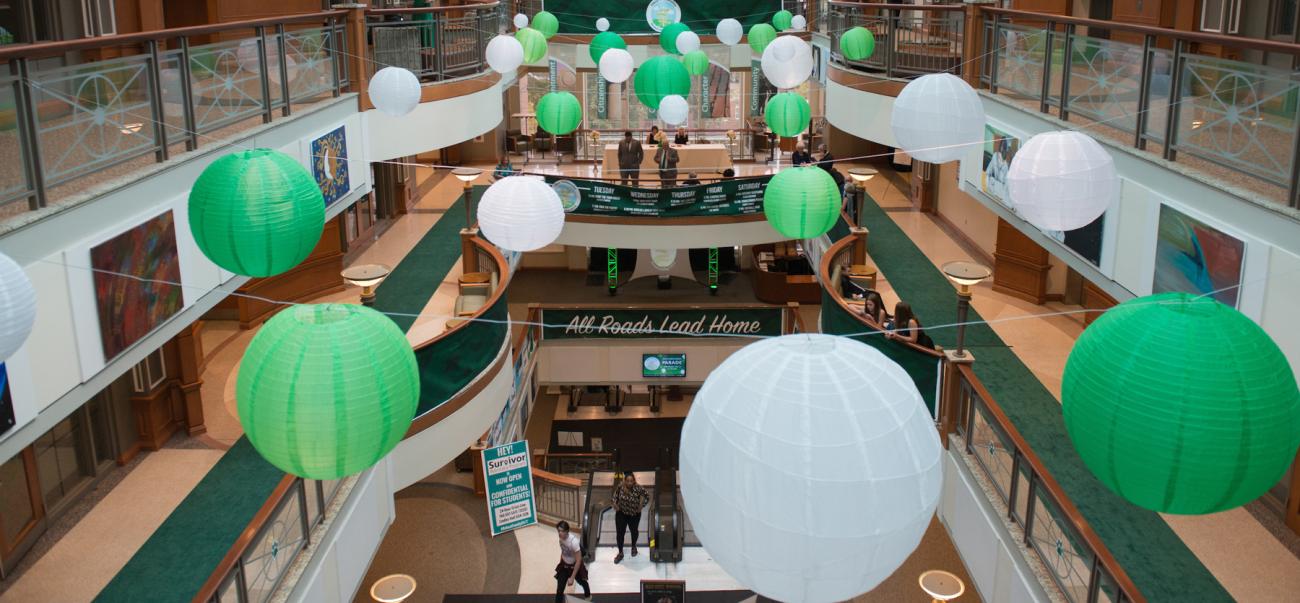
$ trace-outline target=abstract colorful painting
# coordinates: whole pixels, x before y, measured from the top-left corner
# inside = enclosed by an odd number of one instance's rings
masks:
[[[1009,204],[1007,189],[1007,176],[1012,159],[1019,148],[1019,140],[1005,132],[991,126],[986,125],[985,141],[983,149],[981,180],[981,190],[993,198],[1005,204]]]
[[[178,312],[183,306],[180,266],[173,213],[168,211],[92,248],[90,255],[98,317],[105,360],[109,361]]]
[[[15,425],[15,417],[13,401],[5,364],[0,361],[0,434],[5,433]]]
[[[1167,205],[1161,205],[1156,247],[1156,259],[1153,283],[1153,293],[1177,291],[1199,294],[1211,294],[1214,299],[1236,308],[1242,276],[1245,245],[1243,241],[1192,218]]]
[[[348,163],[348,158],[345,126],[341,126],[315,140],[310,144],[313,172],[314,176],[323,194],[324,200],[327,207],[344,196],[351,190]]]

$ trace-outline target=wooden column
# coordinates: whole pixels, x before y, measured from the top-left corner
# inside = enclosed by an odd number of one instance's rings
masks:
[[[362,3],[336,4],[333,9],[348,9],[348,14],[345,19],[348,54],[344,56],[347,63],[348,73],[351,84],[349,91],[358,93],[359,110],[364,111],[373,107],[368,97],[367,90],[369,73],[367,37],[365,11],[367,4]]]
[[[866,264],[867,250],[867,243],[869,231],[863,227],[856,226],[850,228],[850,236],[854,237],[854,241],[851,250],[851,265],[861,265]]]
[[[462,253],[462,269],[464,274],[466,274],[479,271],[479,265],[478,248],[471,240],[477,236],[477,229],[467,229],[460,230]]]
[[[184,413],[187,433],[192,436],[206,433],[201,393],[202,379],[202,363],[204,356],[201,337],[202,321],[196,321],[175,337],[178,353],[178,361],[179,388],[184,407]]]
[[[1038,304],[1045,303],[1048,274],[1050,269],[1048,252],[1005,220],[999,219],[993,270],[993,290]]]
[[[961,382],[960,365],[974,363],[974,356],[966,349],[964,356],[959,358],[955,356],[955,350],[945,350],[939,403],[940,437],[944,446],[948,448],[948,436],[956,430],[960,407],[961,389]]]
[[[931,213],[935,212],[935,199],[937,195],[936,176],[937,170],[934,164],[913,160],[914,169],[911,174],[910,199],[912,204],[922,212]]]
[[[1291,480],[1288,500],[1286,503],[1286,511],[1285,522],[1288,527],[1299,536],[1300,534],[1300,453],[1297,453],[1291,472]]]
[[[982,55],[985,51],[982,46],[985,18],[981,9],[983,5],[996,6],[995,0],[964,0],[965,6],[965,13],[963,27],[962,56],[963,63],[962,72],[962,78],[973,88],[980,88],[980,75],[983,70],[984,61]]]

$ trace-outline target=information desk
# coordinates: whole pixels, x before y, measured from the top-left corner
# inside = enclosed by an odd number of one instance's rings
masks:
[[[716,176],[733,165],[727,146],[722,144],[690,144],[686,145],[669,145],[678,151],[678,180],[684,179],[689,172],[695,172],[699,177]],[[617,178],[618,162],[617,156],[618,143],[605,144],[603,164],[605,178]],[[656,178],[658,166],[655,160],[656,147],[645,145],[642,140],[643,155],[641,176],[647,178]]]
[[[780,242],[775,244],[764,244],[751,247],[755,269],[753,273],[753,284],[755,297],[764,302],[778,304],[794,301],[803,304],[815,304],[821,302],[821,286],[809,262],[795,242]]]

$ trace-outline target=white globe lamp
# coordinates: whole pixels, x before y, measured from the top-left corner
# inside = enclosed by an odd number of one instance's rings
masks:
[[[632,76],[634,69],[634,60],[632,56],[627,50],[614,48],[606,51],[601,55],[598,67],[599,74],[608,82],[617,83],[625,82]]]
[[[667,124],[677,126],[685,123],[689,114],[689,106],[687,100],[683,97],[679,95],[671,95],[663,97],[658,112],[660,118]]]
[[[517,29],[523,29],[529,26],[530,21],[527,15],[521,13],[517,13],[513,18],[513,23]]]
[[[1054,131],[1035,135],[1015,154],[1007,174],[1009,198],[1017,213],[1038,228],[1051,231],[1069,231],[1087,226],[1105,213],[1119,195],[1119,180],[1112,156],[1091,137],[1076,131]]]
[[[807,26],[807,21],[805,15],[794,15],[791,21],[791,28],[796,31],[800,31],[804,30]]]
[[[482,233],[490,241],[502,249],[524,252],[537,250],[554,242],[559,236],[564,224],[564,209],[558,194],[540,178],[525,176],[510,176],[496,181],[484,193],[477,209],[477,219]]]
[[[763,74],[777,89],[792,89],[803,83],[811,76],[814,64],[811,49],[807,42],[795,36],[784,35],[779,37],[767,46],[762,55],[761,66]]]
[[[688,31],[681,32],[677,37],[675,43],[679,54],[684,55],[699,49],[701,44],[699,35],[692,31]]]
[[[727,46],[734,46],[740,43],[743,37],[744,33],[743,25],[736,19],[732,18],[728,18],[720,21],[717,26],[715,32],[721,43]]]
[[[962,78],[946,73],[923,75],[907,84],[895,100],[891,121],[892,130],[899,148],[918,160],[933,163],[942,163],[957,160],[971,152],[983,143],[986,118],[979,95]]]
[[[597,31],[601,32],[608,31],[610,26],[610,22],[607,18],[601,17],[596,20],[596,27]]]
[[[397,67],[385,67],[377,72],[369,81],[367,91],[372,102],[381,112],[394,117],[402,117],[413,111],[420,101],[421,87],[418,78],[409,70]]]
[[[503,74],[516,71],[524,60],[524,51],[521,43],[512,35],[498,35],[491,40],[486,48],[485,54],[490,67],[496,72]]]
[[[935,512],[941,489],[941,445],[931,417],[914,383],[902,368],[874,348],[846,338],[820,334],[800,334],[760,340],[731,355],[711,373],[693,403],[682,430],[679,462],[683,502],[699,539],[714,560],[745,587],[776,601],[843,602],[872,589],[899,568],[920,542]]]
[[[6,255],[0,253],[0,362],[7,360],[21,347],[32,331],[36,314],[36,294],[32,284],[22,268]]]

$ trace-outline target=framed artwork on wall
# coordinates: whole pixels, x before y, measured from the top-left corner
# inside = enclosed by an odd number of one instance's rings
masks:
[[[313,175],[321,190],[327,206],[344,197],[351,189],[347,147],[346,126],[341,126],[313,140],[310,145],[310,156]]]
[[[1019,139],[993,126],[986,125],[981,167],[980,186],[984,193],[1005,205],[1010,206],[1007,187],[1007,176],[1012,160],[1020,145]]]
[[[173,213],[169,210],[91,248],[89,252],[96,310],[105,361],[110,361],[181,310],[184,304],[182,295],[180,262]]]
[[[1168,205],[1160,205],[1152,293],[1179,291],[1197,294],[1208,294],[1226,305],[1237,307],[1244,268],[1245,248],[1244,241],[1193,218]]]

